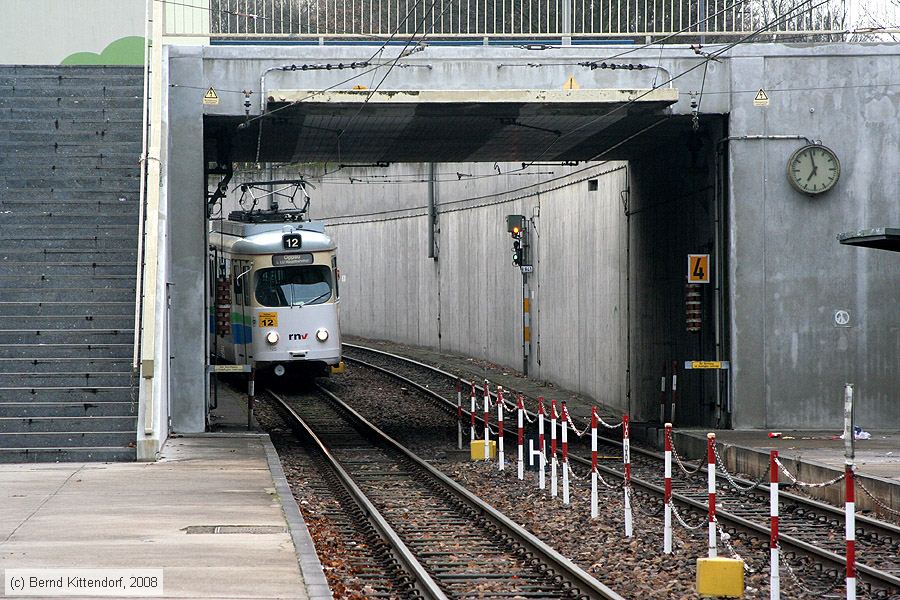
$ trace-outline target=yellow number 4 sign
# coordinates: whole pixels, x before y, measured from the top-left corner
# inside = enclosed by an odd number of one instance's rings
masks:
[[[688,254],[688,283],[710,283],[709,268],[709,254]]]

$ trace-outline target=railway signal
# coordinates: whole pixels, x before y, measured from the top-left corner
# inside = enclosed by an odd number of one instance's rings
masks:
[[[513,238],[514,239],[520,239],[525,228],[525,219],[524,215],[507,215],[507,227],[508,231]]]
[[[523,250],[519,241],[520,240],[514,240],[513,244],[512,257],[512,261],[514,265],[521,267],[523,263]]]

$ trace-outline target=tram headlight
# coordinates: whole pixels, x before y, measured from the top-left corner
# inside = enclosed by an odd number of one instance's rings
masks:
[[[279,334],[275,331],[269,331],[265,336],[266,342],[271,345],[275,345],[279,340]]]
[[[324,328],[319,328],[315,334],[317,340],[321,342],[326,342],[329,336],[329,332]]]

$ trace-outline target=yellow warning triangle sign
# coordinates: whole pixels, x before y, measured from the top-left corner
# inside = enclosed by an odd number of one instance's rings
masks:
[[[575,79],[571,74],[563,86],[563,90],[577,90],[581,87]]]
[[[768,106],[769,102],[769,98],[767,94],[764,89],[760,88],[758,91],[756,96],[753,102],[754,106]]]
[[[219,98],[216,92],[212,86],[206,92],[203,98],[203,103],[210,105],[217,105],[219,102]]]

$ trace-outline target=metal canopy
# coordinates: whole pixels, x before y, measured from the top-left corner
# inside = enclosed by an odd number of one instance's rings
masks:
[[[887,228],[883,227],[879,228],[866,229],[843,233],[838,235],[838,239],[841,244],[900,252],[900,228]]]
[[[321,92],[301,90],[275,90],[268,92],[267,115],[239,128],[243,117],[207,117],[208,133],[220,139],[206,150],[221,153],[224,136],[232,161],[312,162],[441,162],[558,160],[587,160],[662,119],[664,109],[679,100],[677,88],[645,89],[382,91],[352,90]]]

